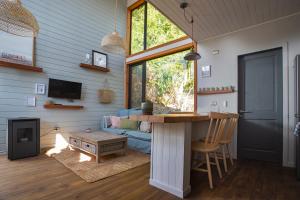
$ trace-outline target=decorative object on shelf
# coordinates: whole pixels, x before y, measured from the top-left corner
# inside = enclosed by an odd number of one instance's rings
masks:
[[[0,0],[0,30],[1,30],[5,32],[10,33],[15,35],[28,37],[37,36],[37,35],[39,31],[39,26],[36,19],[29,10],[22,6],[22,4],[20,0]]]
[[[218,55],[220,52],[220,50],[213,50],[212,53],[214,55]]]
[[[125,42],[122,37],[121,37],[117,31],[117,22],[118,4],[118,0],[116,0],[115,6],[114,19],[114,32],[110,33],[103,37],[101,44],[102,49],[103,49],[108,52],[118,54],[123,54],[125,51]]]
[[[88,52],[85,56],[84,64],[91,64],[91,56]]]
[[[109,84],[107,79],[106,78],[103,84],[103,88],[99,90],[99,97],[100,103],[107,104],[111,103],[113,100],[114,93],[113,92],[110,88]]]
[[[211,65],[208,65],[204,66],[200,66],[200,78],[207,78],[211,77]]]
[[[235,92],[234,86],[227,86],[225,87],[217,87],[203,88],[199,88],[198,93],[198,95],[205,95],[222,94],[231,93]]]
[[[87,128],[86,130],[85,128],[85,133],[91,133],[92,131],[92,129],[91,128]]]
[[[193,31],[193,22],[194,24],[193,16],[191,16],[191,19],[188,19],[186,15],[186,8],[188,7],[188,3],[187,2],[182,0],[182,2],[180,4],[180,8],[183,9],[184,15],[185,20],[189,22],[187,23],[190,23],[192,28],[192,34],[191,38],[194,42]],[[195,51],[193,46],[191,52],[187,53],[184,57],[185,60],[190,61],[195,61],[201,59],[201,58],[200,54]]]
[[[95,66],[106,68],[107,68],[107,54],[103,53],[93,50],[92,53],[92,65]]]
[[[147,100],[147,101],[141,103],[142,114],[143,113],[145,115],[152,115],[153,113],[153,104],[152,102]]]

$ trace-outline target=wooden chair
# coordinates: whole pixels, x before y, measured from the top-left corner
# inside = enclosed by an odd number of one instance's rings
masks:
[[[204,141],[198,141],[192,142],[192,159],[193,157],[193,153],[201,153],[205,154],[207,168],[199,168],[205,163],[199,163],[194,167],[192,169],[197,171],[206,172],[208,173],[209,184],[211,189],[213,189],[212,177],[211,168],[211,164],[216,164],[218,172],[220,178],[222,178],[222,174],[219,163],[218,158],[216,153],[220,146],[220,141],[222,137],[223,139],[224,130],[228,119],[228,115],[223,113],[215,113],[213,112],[209,114],[210,122],[207,134]],[[215,163],[211,162],[210,159],[209,154],[213,152],[215,160]]]
[[[228,170],[227,163],[227,155],[228,156],[232,165],[233,165],[233,161],[232,156],[229,149],[229,146],[233,139],[234,132],[238,121],[239,115],[234,113],[228,113],[228,122],[226,126],[225,133],[219,143],[220,143],[221,146],[222,156],[218,158],[223,159],[223,161],[225,172],[229,171]],[[226,151],[227,149],[227,154],[226,156]],[[225,149],[226,147],[226,150]]]

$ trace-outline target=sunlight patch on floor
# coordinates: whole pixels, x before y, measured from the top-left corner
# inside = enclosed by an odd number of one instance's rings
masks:
[[[62,135],[63,134],[57,133],[56,135],[55,142],[55,146],[56,147],[52,148],[46,152],[46,155],[50,157],[54,154],[58,154],[61,153],[62,150],[67,148],[68,147],[68,143]]]

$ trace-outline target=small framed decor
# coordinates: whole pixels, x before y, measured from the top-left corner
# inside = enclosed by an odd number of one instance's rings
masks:
[[[37,83],[35,85],[35,94],[37,94],[44,95],[45,93],[45,88],[46,88],[45,84]]]
[[[7,33],[3,31],[0,31],[0,60],[9,62],[16,63],[33,66],[35,65],[35,38],[33,37],[24,37],[11,34]]]
[[[206,78],[211,77],[211,65],[206,65],[208,66],[200,66],[200,78]]]
[[[96,66],[101,67],[107,68],[107,54],[103,53],[93,50],[92,53],[92,65]]]

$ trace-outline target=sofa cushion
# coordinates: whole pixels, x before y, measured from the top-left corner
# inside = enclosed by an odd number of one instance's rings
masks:
[[[123,129],[137,130],[138,129],[138,125],[137,121],[133,121],[128,119],[121,119],[120,124],[120,128]]]
[[[136,131],[127,129],[123,129],[107,128],[103,128],[103,132],[104,131],[115,134],[121,135],[125,135],[129,138],[134,138],[139,140],[148,141],[150,142],[151,140],[151,134],[139,131]]]
[[[128,137],[135,138],[141,140],[147,141],[151,141],[151,134],[139,131],[131,130],[126,129],[124,134],[128,136]]]
[[[152,123],[150,122],[142,121],[139,125],[139,130],[143,132],[150,133],[151,133],[152,129]]]
[[[151,142],[147,141],[139,140],[134,138],[130,138],[129,136],[128,141],[128,148],[136,150],[140,152],[147,153],[145,154],[150,154],[151,152]]]
[[[113,128],[120,128],[121,124],[121,118],[120,117],[112,116],[111,115],[110,120],[112,125],[110,126]]]
[[[124,135],[126,132],[127,131],[123,129],[109,128],[103,128],[102,130],[106,132],[107,132],[120,135]]]

